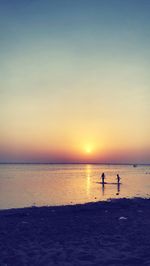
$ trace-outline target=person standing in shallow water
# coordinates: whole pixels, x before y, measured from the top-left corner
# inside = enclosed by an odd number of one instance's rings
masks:
[[[102,184],[104,184],[105,176],[104,171],[101,176],[102,180]]]
[[[120,184],[120,179],[121,179],[118,173],[117,176],[117,183]]]

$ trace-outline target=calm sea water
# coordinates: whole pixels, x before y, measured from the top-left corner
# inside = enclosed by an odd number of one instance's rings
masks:
[[[134,167],[131,165],[104,165],[76,164],[72,165],[70,164],[66,165],[60,164],[61,165],[36,164],[30,165],[32,164],[0,164],[0,209],[15,208],[28,206],[59,205],[82,203],[100,201],[112,198],[133,197],[150,197],[150,166],[141,166]],[[121,177],[121,181],[122,183],[119,188],[116,184],[106,184],[103,189],[101,184],[98,183],[102,172],[105,172],[106,176],[106,181],[112,183],[116,182],[116,178],[117,172]]]

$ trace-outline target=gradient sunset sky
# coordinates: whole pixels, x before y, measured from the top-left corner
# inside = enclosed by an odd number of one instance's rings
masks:
[[[150,0],[144,0],[31,0],[0,0],[0,130],[0,162],[97,162],[122,163],[133,162],[150,163],[150,20]]]

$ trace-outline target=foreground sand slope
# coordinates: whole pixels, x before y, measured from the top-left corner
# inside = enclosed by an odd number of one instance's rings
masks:
[[[116,200],[111,202],[93,203],[82,205],[58,207],[25,208],[23,209],[0,211],[0,266],[35,266],[56,266],[90,266],[121,265],[150,266],[150,200],[138,199],[130,200],[126,199]]]

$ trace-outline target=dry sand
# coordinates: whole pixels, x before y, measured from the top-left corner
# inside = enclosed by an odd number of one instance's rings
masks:
[[[83,205],[56,207],[49,207],[16,209],[0,211],[0,266],[21,266],[25,265],[30,266],[51,266],[55,265],[62,266],[104,266],[108,265],[120,266],[124,265],[129,266],[131,265],[150,266],[150,200],[142,199],[122,199],[109,202],[92,203]]]

